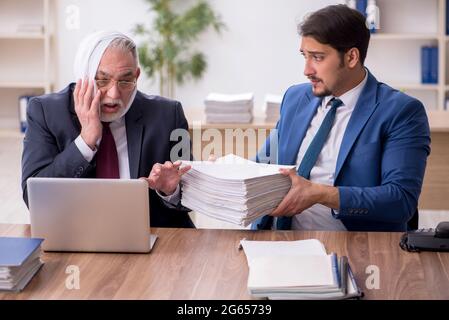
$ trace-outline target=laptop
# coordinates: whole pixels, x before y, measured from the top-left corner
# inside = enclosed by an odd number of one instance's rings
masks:
[[[44,251],[102,252],[123,252],[146,253],[151,250],[158,236],[150,235],[150,223],[148,186],[145,180],[97,179],[51,178],[28,178],[27,185],[32,237],[45,239],[42,245]]]

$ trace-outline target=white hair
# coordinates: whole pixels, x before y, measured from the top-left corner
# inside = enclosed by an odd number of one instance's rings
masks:
[[[113,39],[109,44],[107,48],[115,48],[131,52],[131,53],[135,60],[137,66],[139,65],[138,58],[137,49],[136,45],[134,41],[127,37],[121,37],[121,36]]]

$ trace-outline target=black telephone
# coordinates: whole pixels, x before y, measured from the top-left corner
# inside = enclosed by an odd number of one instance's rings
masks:
[[[433,228],[427,229],[420,229],[408,232],[403,235],[401,239],[400,245],[403,250],[416,252],[423,251],[449,251],[449,221],[444,222],[440,222],[434,230]]]

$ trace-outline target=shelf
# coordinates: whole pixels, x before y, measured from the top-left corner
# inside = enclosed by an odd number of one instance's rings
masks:
[[[449,132],[449,111],[445,111],[441,110],[439,111],[433,111],[427,112],[431,132],[437,133],[440,132]]]
[[[37,40],[41,40],[45,38],[45,35],[42,33],[31,33],[19,32],[21,33],[15,32],[17,33],[0,33],[0,39],[10,39],[15,40],[19,39],[28,40],[36,39]]]
[[[389,83],[390,86],[397,89],[402,90],[421,90],[436,91],[439,89],[439,85],[437,84],[419,84],[391,83],[392,84]]]
[[[371,39],[376,40],[438,40],[439,36],[435,34],[421,34],[409,33],[411,34],[403,33],[387,33],[383,34],[381,33],[371,34]]]
[[[47,85],[43,82],[1,82],[0,80],[0,89],[45,89]]]
[[[22,138],[24,137],[24,133],[21,132],[17,129],[9,129],[1,128],[0,131],[0,137],[3,138]]]
[[[265,129],[269,130],[275,128],[277,122],[269,122],[265,121],[263,114],[255,114],[253,121],[251,123],[243,124],[207,123],[205,120],[204,108],[186,108],[184,111],[189,124],[190,131],[192,130],[194,121],[198,126],[201,122],[201,129],[216,129],[220,130],[227,129],[237,129],[239,128],[243,130],[250,129]],[[449,111],[438,110],[440,111],[427,111],[431,132],[449,132]]]

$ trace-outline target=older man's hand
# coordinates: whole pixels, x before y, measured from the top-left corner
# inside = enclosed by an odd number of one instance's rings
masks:
[[[165,194],[166,195],[170,195],[174,193],[181,179],[182,175],[186,173],[192,167],[189,165],[180,168],[182,161],[177,161],[173,163],[167,160],[164,164],[157,163],[153,165],[153,167],[148,178],[144,178],[147,182],[150,188],[156,190]]]
[[[81,136],[87,145],[93,150],[95,150],[96,144],[102,134],[102,126],[99,115],[101,95],[99,89],[95,95],[93,95],[93,82],[86,79],[84,81],[78,80],[75,87],[73,95],[76,113],[81,125]]]

